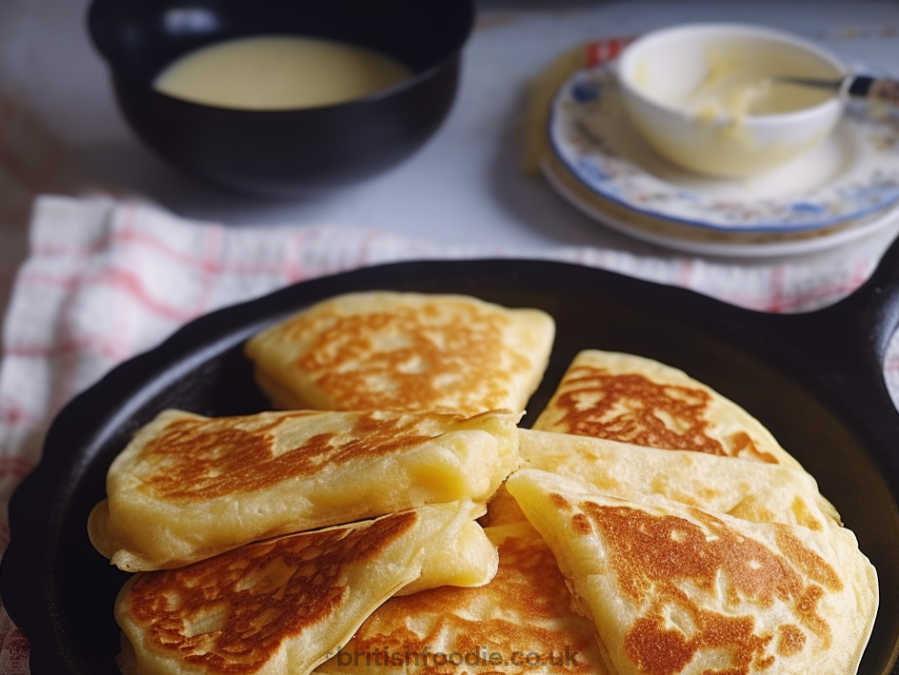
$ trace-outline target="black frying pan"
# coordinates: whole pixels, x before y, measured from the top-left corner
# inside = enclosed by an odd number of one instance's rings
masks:
[[[680,367],[751,411],[817,478],[823,493],[835,504],[880,573],[880,610],[860,672],[878,675],[889,672],[899,646],[899,514],[893,494],[899,494],[899,417],[888,395],[881,368],[888,340],[899,322],[899,244],[893,244],[871,280],[850,297],[822,311],[799,315],[771,315],[740,309],[685,290],[653,284],[586,267],[551,262],[504,260],[403,263],[369,268],[298,284],[254,301],[221,310],[190,323],[157,348],[123,364],[69,404],[55,420],[46,438],[43,461],[18,489],[10,505],[11,543],[0,570],[0,584],[6,608],[31,641],[33,675],[101,675],[116,673],[113,659],[120,637],[111,615],[114,596],[126,577],[109,566],[90,546],[84,528],[90,508],[104,496],[105,471],[134,431],[165,407],[174,406],[208,415],[252,413],[268,406],[252,381],[251,368],[241,352],[241,342],[267,324],[324,297],[355,290],[384,289],[466,293],[510,306],[540,307],[556,317],[558,334],[547,375],[531,402],[526,426],[547,401],[569,361],[582,348],[599,348],[637,353]]]

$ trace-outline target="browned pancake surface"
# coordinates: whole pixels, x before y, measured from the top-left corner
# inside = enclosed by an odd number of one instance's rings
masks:
[[[444,587],[390,600],[365,622],[343,652],[348,656],[359,655],[359,666],[365,666],[365,656],[383,653],[416,655],[420,661],[405,663],[403,672],[424,675],[478,673],[524,674],[528,672],[577,673],[602,673],[592,622],[574,614],[570,592],[551,552],[537,533],[522,525],[531,536],[508,536],[499,545],[499,566],[496,577],[486,586],[479,588]],[[483,657],[495,654],[503,658],[502,663],[463,664],[457,665],[424,657],[441,653]],[[540,667],[510,661],[513,654],[540,655]],[[410,628],[424,626],[435,617],[425,633]],[[565,659],[566,648],[573,658]],[[345,667],[346,672],[353,672],[354,667]],[[495,616],[501,612],[505,618]]]
[[[303,336],[317,335],[312,345],[293,365],[297,370],[310,376],[325,393],[343,409],[389,408],[404,409],[432,409],[450,387],[461,400],[474,399],[479,409],[501,407],[508,393],[508,374],[528,370],[531,366],[521,354],[509,353],[510,360],[501,371],[495,359],[504,349],[501,331],[511,323],[510,317],[467,303],[451,303],[452,313],[444,313],[438,303],[426,303],[419,307],[396,307],[389,311],[346,315],[321,310],[300,316],[284,325],[282,338],[298,340]],[[377,340],[386,336],[402,336],[403,345],[380,349]],[[353,364],[352,368],[342,369],[347,364]],[[472,406],[458,405],[463,410]]]
[[[154,471],[145,481],[144,489],[156,497],[171,500],[199,500],[258,490],[297,476],[311,475],[326,465],[334,466],[366,457],[383,456],[440,435],[439,430],[428,436],[416,431],[418,419],[413,415],[387,415],[372,412],[361,414],[351,430],[352,437],[339,440],[334,432],[314,435],[300,446],[274,455],[274,430],[287,419],[305,415],[301,413],[274,414],[265,419],[243,418],[175,419],[160,435],[149,442],[141,453],[141,460],[154,462]]]
[[[130,590],[125,610],[144,633],[152,648],[169,653],[194,667],[213,673],[252,673],[259,669],[277,650],[284,639],[300,633],[305,627],[323,620],[340,608],[347,589],[341,583],[342,570],[350,565],[370,560],[414,525],[418,516],[415,512],[406,512],[376,520],[366,528],[339,528],[258,543],[179,569],[144,574],[137,578]]]
[[[573,530],[587,536],[599,529],[610,549],[609,559],[617,575],[620,592],[647,608],[626,633],[624,646],[630,660],[644,672],[654,674],[677,673],[690,662],[697,650],[718,649],[730,653],[735,667],[727,672],[736,675],[775,666],[775,655],[765,656],[768,644],[774,639],[776,654],[790,657],[803,649],[808,631],[815,634],[826,650],[831,642],[831,626],[817,613],[816,604],[826,591],[839,591],[844,586],[832,566],[794,537],[786,526],[777,526],[777,544],[783,556],[761,543],[731,530],[719,519],[695,508],[690,511],[714,536],[710,537],[692,522],[675,516],[654,515],[631,507],[611,507],[584,500],[572,517]],[[793,607],[801,625],[782,623],[776,635],[755,633],[752,616],[728,616],[701,608],[681,590],[686,582],[713,593],[720,573],[730,581],[726,591],[732,604],[748,600],[762,607],[770,607],[775,597]],[[686,613],[697,630],[688,640],[682,631],[666,629],[666,615],[677,612]],[[571,509],[563,495],[555,494],[551,497],[560,509]]]
[[[695,451],[724,456],[748,455],[765,462],[777,463],[777,459],[769,453],[760,451],[747,433],[737,432],[726,438],[726,445],[706,433],[709,423],[704,415],[712,398],[707,391],[686,386],[658,383],[639,373],[613,374],[602,368],[581,365],[572,367],[565,375],[564,390],[552,403],[564,414],[554,423],[553,430],[658,448]]]

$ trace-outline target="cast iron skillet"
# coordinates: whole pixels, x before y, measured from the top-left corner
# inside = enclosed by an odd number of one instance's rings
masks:
[[[241,352],[242,341],[269,323],[318,300],[346,291],[383,289],[465,293],[507,305],[544,308],[556,318],[558,334],[547,375],[529,405],[528,425],[550,396],[567,364],[579,349],[595,347],[637,353],[680,367],[749,409],[817,478],[823,493],[834,502],[880,575],[880,611],[860,672],[868,675],[888,673],[899,645],[899,515],[894,497],[899,489],[899,418],[885,387],[881,367],[889,337],[899,322],[899,242],[890,249],[872,279],[852,296],[825,310],[802,315],[770,315],[740,309],[685,290],[649,283],[590,268],[552,262],[509,260],[404,263],[374,267],[298,284],[259,299],[212,313],[185,326],[159,347],[120,366],[70,403],[57,417],[46,438],[43,460],[15,493],[10,506],[11,542],[0,571],[0,585],[8,611],[31,641],[33,675],[102,675],[116,673],[113,661],[120,639],[111,615],[114,596],[125,578],[91,548],[84,529],[90,508],[103,497],[106,468],[136,429],[165,407],[175,406],[207,415],[253,413],[268,406],[252,381],[251,368]]]

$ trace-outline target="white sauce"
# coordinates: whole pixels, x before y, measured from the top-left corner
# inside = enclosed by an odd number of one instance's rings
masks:
[[[154,81],[154,87],[160,92],[189,101],[230,108],[251,109],[284,109],[323,106],[349,101],[392,87],[411,77],[413,73],[408,67],[389,57],[371,49],[325,39],[287,36],[261,36],[224,41],[186,54],[167,67]]]

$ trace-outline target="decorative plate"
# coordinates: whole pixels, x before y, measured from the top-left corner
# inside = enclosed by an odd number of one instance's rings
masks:
[[[869,115],[864,107],[850,106],[832,134],[815,148],[766,173],[744,179],[719,179],[692,174],[659,157],[639,135],[629,122],[613,72],[607,67],[596,67],[578,71],[562,85],[552,104],[548,133],[553,153],[582,184],[601,197],[637,213],[687,225],[723,231],[790,232],[830,227],[869,216],[899,201],[899,114],[883,111],[878,115]]]
[[[742,258],[769,258],[812,254],[844,245],[879,234],[892,239],[899,231],[899,208],[895,207],[858,219],[848,220],[833,226],[810,230],[772,232],[753,230],[723,230],[695,227],[635,212],[600,196],[586,187],[554,156],[547,156],[541,164],[541,170],[555,191],[581,211],[611,229],[643,241],[668,248],[696,254]]]

